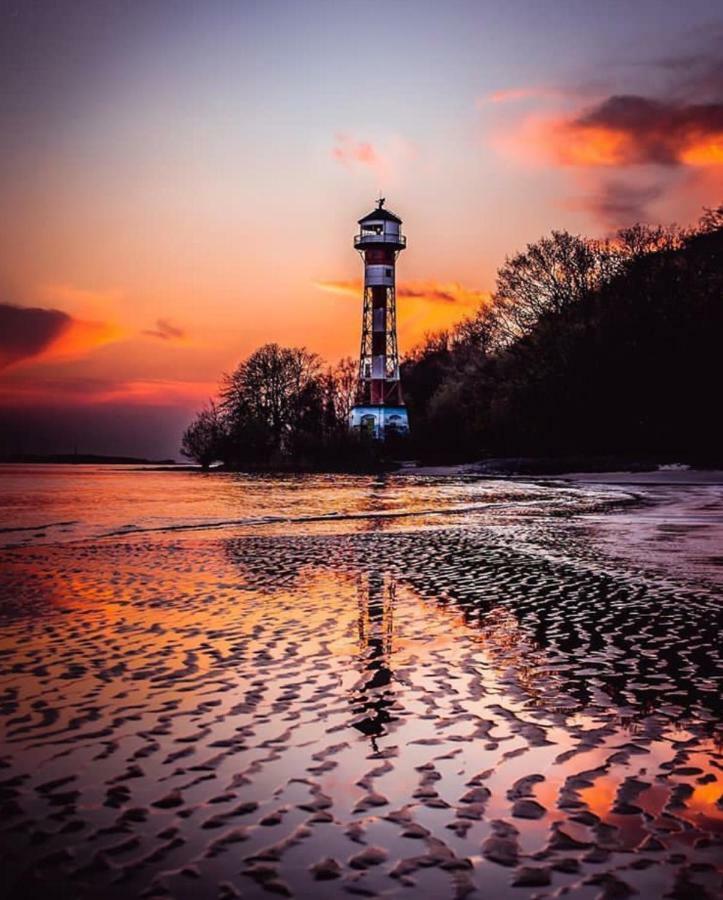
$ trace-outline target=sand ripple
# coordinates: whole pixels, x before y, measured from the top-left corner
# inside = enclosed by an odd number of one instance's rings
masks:
[[[503,527],[453,527],[347,533],[172,536],[141,535],[128,539],[7,550],[0,578],[3,624],[0,648],[0,829],[5,897],[167,898],[390,896],[440,897],[625,896],[714,898],[720,888],[723,759],[715,728],[720,721],[720,609],[711,593],[683,588],[597,556],[564,522],[546,521]]]

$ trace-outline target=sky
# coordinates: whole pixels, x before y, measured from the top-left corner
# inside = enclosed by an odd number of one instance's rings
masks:
[[[93,452],[177,457],[180,434],[196,408],[216,392],[219,377],[265,341],[307,347],[331,363],[358,350],[361,319],[361,261],[351,246],[357,219],[371,209],[380,192],[403,221],[409,244],[397,263],[399,341],[402,354],[431,331],[450,325],[487,301],[503,259],[555,228],[602,238],[635,221],[693,223],[703,209],[723,200],[723,15],[715,2],[537,0],[410,2],[155,0],[144,4],[106,0],[0,1],[0,452]]]

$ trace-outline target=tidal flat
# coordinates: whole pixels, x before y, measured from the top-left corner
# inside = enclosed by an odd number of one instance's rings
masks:
[[[644,486],[496,481],[470,476],[264,477],[60,467],[7,467],[0,474],[0,715],[0,857],[6,898],[332,898],[348,896],[436,898],[627,897],[714,898],[721,892],[723,834],[723,754],[721,746],[720,553],[723,495],[720,484]]]

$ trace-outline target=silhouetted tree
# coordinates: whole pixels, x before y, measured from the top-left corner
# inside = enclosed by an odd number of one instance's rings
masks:
[[[679,457],[721,459],[721,433],[715,413],[723,328],[723,208],[706,211],[698,226],[690,230],[634,225],[604,243],[555,232],[510,259],[500,269],[492,308],[486,305],[455,329],[430,337],[403,362],[403,378],[419,454],[431,458],[476,459],[486,452],[518,455],[665,454]]]
[[[527,335],[544,316],[561,312],[572,304],[580,301],[593,290],[616,273],[618,258],[609,243],[587,240],[564,231],[553,231],[551,236],[528,245],[525,251],[507,259],[497,274],[496,289],[493,296],[494,322],[503,339],[509,342]]]
[[[181,445],[181,451],[182,455],[200,464],[204,469],[208,469],[210,464],[222,458],[224,451],[224,444],[225,430],[218,408],[214,402],[210,401],[208,405],[201,410],[193,421],[183,433]]]
[[[319,403],[318,379],[320,372],[319,357],[303,348],[285,348],[272,342],[261,347],[240,364],[234,372],[223,377],[220,393],[220,404],[227,425],[228,445],[227,455],[236,461],[258,460],[265,458],[269,461],[290,452],[301,428],[308,427]]]
[[[340,426],[347,427],[351,409],[355,402],[358,384],[359,368],[359,361],[350,357],[344,357],[330,371],[329,389],[331,400],[333,406],[335,423]]]
[[[615,250],[623,261],[627,263],[654,252],[678,249],[682,246],[683,236],[680,230],[674,226],[652,226],[638,223],[618,231],[614,244]]]
[[[694,237],[698,234],[710,234],[719,231],[723,228],[723,204],[715,208],[704,208],[704,212],[698,224],[698,228],[693,230],[691,237]]]
[[[322,373],[320,358],[304,348],[287,348],[268,343],[255,351],[230,374],[223,377],[220,393],[220,407],[223,421],[224,445],[223,459],[229,466],[336,467],[358,459],[358,449],[348,430],[348,419],[356,384],[357,365],[348,358]]]

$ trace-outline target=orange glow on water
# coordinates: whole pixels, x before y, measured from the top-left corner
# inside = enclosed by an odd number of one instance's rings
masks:
[[[30,786],[72,772],[84,816],[96,792],[124,781],[131,765],[130,807],[149,806],[154,817],[170,787],[198,811],[186,827],[190,837],[226,803],[254,802],[231,815],[258,823],[274,807],[298,805],[311,787],[341,822],[366,809],[365,825],[397,808],[406,810],[431,833],[444,837],[450,817],[471,813],[465,856],[480,853],[479,829],[500,818],[514,826],[525,857],[552,845],[552,853],[580,854],[554,841],[581,840],[580,853],[599,840],[577,801],[611,827],[604,843],[636,854],[662,821],[660,844],[692,842],[719,828],[718,783],[699,784],[717,773],[718,753],[710,738],[652,714],[655,730],[619,717],[601,699],[581,707],[566,684],[575,667],[587,681],[583,652],[561,657],[508,602],[522,588],[536,596],[524,563],[494,570],[495,542],[477,556],[466,529],[447,527],[443,545],[424,508],[439,511],[442,496],[458,504],[469,489],[413,485],[402,476],[275,479],[153,471],[133,472],[63,466],[36,475],[56,498],[37,527],[23,530],[49,542],[9,548],[0,578],[8,619],[0,645],[0,683],[18,705],[6,717],[8,757]],[[85,541],[70,521],[81,511],[102,518]],[[257,526],[264,513],[281,509],[293,518]],[[410,516],[386,522],[373,516],[402,507]],[[188,767],[217,772],[218,778],[196,780]],[[426,807],[448,809],[438,824],[432,823]],[[468,589],[476,584],[481,602],[470,603]],[[315,521],[321,504],[334,520]],[[223,529],[207,526],[243,514]],[[77,488],[57,496],[65,478]],[[172,525],[162,519],[175,502]],[[90,748],[93,764],[80,764]]]

